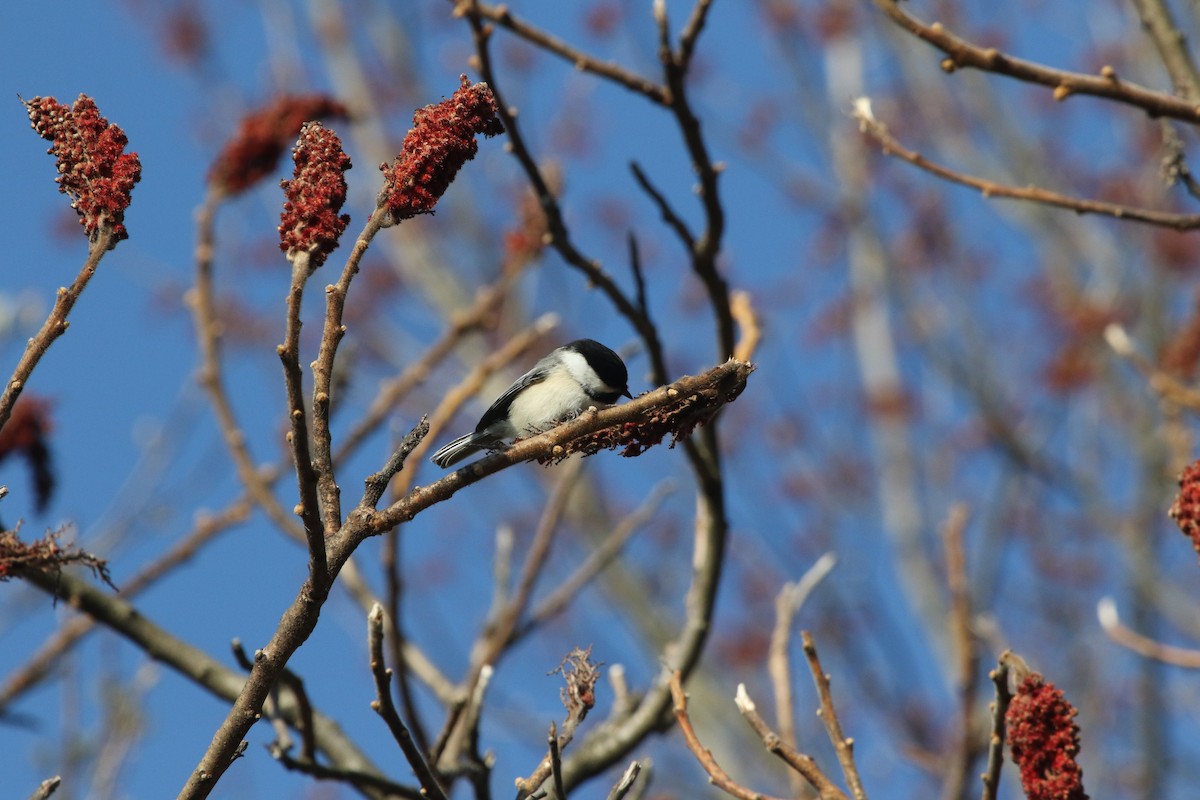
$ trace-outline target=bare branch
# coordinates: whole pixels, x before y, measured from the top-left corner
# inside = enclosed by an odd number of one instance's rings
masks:
[[[1200,100],[1200,73],[1186,43],[1186,37],[1175,21],[1169,7],[1161,0],[1132,0],[1143,28],[1149,35],[1156,47],[1177,93],[1182,97],[1194,102]]]
[[[391,799],[397,797],[409,800],[426,800],[425,794],[416,788],[399,784],[373,773],[351,769],[331,767],[310,760],[294,758],[284,751],[272,752],[273,757],[286,769],[308,775],[319,780],[327,780],[345,783],[354,787],[369,796]]]
[[[30,795],[29,800],[46,800],[52,796],[61,784],[62,780],[60,776],[55,776],[42,782],[34,792]]]
[[[200,368],[199,381],[207,394],[240,482],[253,500],[281,530],[304,541],[306,533],[297,526],[295,518],[284,509],[272,491],[270,481],[261,476],[247,448],[245,435],[237,421],[224,384],[220,347],[223,325],[217,314],[213,269],[213,255],[215,247],[215,216],[224,192],[211,189],[196,214],[197,244],[195,250],[195,284],[184,300],[192,309],[196,334],[200,349]]]
[[[508,272],[495,284],[479,292],[471,308],[453,315],[449,326],[438,339],[396,377],[382,386],[366,411],[347,434],[342,436],[334,460],[335,465],[342,463],[387,417],[412,390],[426,380],[433,369],[445,359],[468,333],[482,328],[507,296],[513,283],[520,273],[514,270]]]
[[[150,657],[164,664],[219,698],[229,702],[237,699],[246,682],[244,677],[199,649],[179,639],[155,624],[128,602],[91,586],[88,582],[67,572],[55,575],[39,571],[28,571],[22,577],[44,591],[62,599],[69,605],[85,613],[130,641]],[[313,711],[313,726],[317,743],[323,753],[340,768],[384,778],[382,773],[345,735],[336,723],[319,712]],[[284,686],[281,692],[277,712],[295,728],[301,724],[299,706],[290,689]]]
[[[321,515],[321,505],[318,495],[318,473],[314,466],[310,452],[309,429],[303,390],[299,348],[301,321],[301,306],[305,285],[312,272],[308,253],[299,253],[292,264],[292,277],[287,298],[287,309],[284,342],[276,348],[283,367],[290,430],[288,438],[297,479],[299,501],[293,512],[302,520],[309,556],[309,571],[316,585],[327,580],[327,559],[325,547],[325,533]]]
[[[430,430],[428,417],[423,417],[404,438],[383,467],[377,472],[367,477],[364,482],[366,486],[360,505],[362,509],[375,509],[388,484],[396,474],[402,470],[410,454],[424,441]]]
[[[1145,377],[1150,388],[1167,400],[1194,411],[1200,411],[1200,392],[1188,386],[1169,373],[1160,369],[1146,357],[1137,351],[1133,341],[1122,326],[1115,324],[1109,324],[1104,331],[1105,340],[1117,355],[1130,361],[1138,371]]]
[[[392,699],[390,681],[392,673],[387,667],[383,655],[383,607],[377,603],[368,616],[368,639],[371,671],[374,678],[377,697],[370,705],[385,721],[422,787],[422,792],[435,800],[446,800],[445,794],[421,752],[416,746],[407,728],[400,718]]]
[[[921,169],[950,182],[977,189],[987,198],[997,197],[1020,200],[1067,209],[1082,214],[1098,214],[1116,219],[1144,223],[1180,231],[1187,231],[1200,228],[1200,215],[1165,212],[1108,202],[1068,196],[1038,187],[1016,187],[997,183],[953,170],[930,160],[918,152],[905,147],[889,133],[886,126],[875,118],[870,109],[870,99],[860,97],[855,104],[854,116],[859,122],[860,130],[881,145],[885,154],[897,157]]]
[[[69,325],[68,316],[94,274],[101,259],[114,242],[112,225],[105,224],[98,227],[97,238],[89,243],[88,256],[70,287],[60,287],[57,291],[54,305],[38,332],[28,340],[25,349],[12,374],[0,394],[0,429],[7,423],[17,400],[27,384],[33,371],[55,340],[65,333]]]
[[[776,599],[776,618],[768,648],[767,667],[774,692],[777,724],[783,744],[794,749],[798,747],[793,703],[791,666],[788,652],[791,639],[791,631],[794,618],[813,590],[836,565],[836,556],[830,551],[818,558],[797,583],[785,584]],[[793,790],[798,792],[799,788],[793,780]]]
[[[326,313],[318,355],[312,365],[314,379],[312,409],[313,462],[312,468],[316,473],[324,520],[324,536],[330,536],[341,527],[340,490],[336,482],[332,452],[332,440],[329,423],[334,361],[339,344],[346,331],[343,321],[344,304],[352,281],[359,271],[363,256],[374,237],[388,222],[388,211],[381,205],[373,213],[356,239],[337,283],[326,287]]]
[[[1004,760],[1005,716],[1013,695],[1009,687],[1009,663],[1002,654],[996,669],[988,673],[995,687],[995,699],[990,705],[992,720],[992,729],[989,742],[987,767],[982,779],[983,785],[982,800],[997,800],[999,783]]]
[[[566,792],[563,784],[560,746],[556,723],[551,720],[548,737],[548,743],[551,778],[555,796],[557,800],[566,800]]]
[[[596,260],[589,258],[576,248],[570,237],[560,205],[545,176],[532,155],[517,120],[517,112],[505,103],[492,63],[490,48],[491,28],[485,25],[480,3],[475,0],[464,0],[457,8],[471,25],[481,75],[491,88],[496,99],[500,118],[505,128],[512,151],[526,174],[546,216],[549,243],[568,264],[586,277],[590,285],[600,289],[622,316],[632,325],[644,342],[656,382],[666,382],[667,373],[663,348],[656,328],[648,316],[626,294]]]
[[[753,361],[762,337],[762,331],[759,325],[759,320],[752,303],[749,293],[743,290],[734,290],[730,296],[731,313],[740,330],[741,335],[733,351],[733,356],[736,360],[745,361]]]
[[[849,788],[855,800],[866,800],[866,794],[855,764],[853,754],[854,740],[844,735],[832,700],[830,688],[830,676],[822,670],[812,635],[807,631],[802,631],[803,648],[818,692],[821,706],[818,712],[836,752]]]
[[[1097,606],[1097,614],[1101,627],[1114,642],[1146,658],[1188,669],[1200,669],[1200,650],[1178,647],[1159,642],[1140,634],[1124,625],[1120,620],[1115,601],[1111,598],[1101,598]]]
[[[639,94],[659,105],[666,105],[664,89],[653,82],[628,70],[611,61],[602,61],[575,48],[558,38],[516,17],[505,4],[495,6],[463,0],[457,3],[454,14],[458,16],[472,15],[489,20],[545,51],[564,59],[579,71],[594,74]]]
[[[942,794],[943,800],[956,800],[962,796],[967,780],[968,773],[977,753],[972,737],[972,722],[975,700],[975,676],[978,663],[978,655],[971,629],[971,607],[970,588],[963,539],[968,519],[968,510],[965,504],[956,504],[950,510],[942,531],[946,560],[947,581],[950,597],[950,639],[954,646],[955,678],[958,697],[958,716],[957,745],[946,768]]]
[[[996,49],[977,46],[951,33],[940,23],[925,24],[903,10],[897,0],[875,0],[875,4],[901,27],[945,53],[947,57],[941,67],[948,72],[961,68],[972,68],[1004,75],[1028,82],[1053,88],[1055,100],[1063,100],[1073,94],[1093,95],[1141,109],[1150,117],[1170,117],[1194,124],[1200,121],[1200,107],[1192,100],[1154,91],[1119,78],[1111,67],[1106,67],[1097,75],[1060,70],[1005,54]]]
[[[431,484],[415,488],[391,506],[370,517],[366,525],[345,542],[354,547],[361,538],[378,534],[412,518],[429,506],[445,501],[460,490],[512,465],[530,460],[560,460],[572,452],[594,453],[603,449],[624,448],[631,455],[642,452],[650,438],[660,440],[669,434],[690,432],[694,426],[710,418],[722,406],[739,397],[754,365],[730,360],[699,375],[682,378],[671,384],[644,394],[631,401],[593,413],[586,413],[551,430],[517,442],[507,449],[470,463]]]
[[[527,620],[514,631],[513,638],[518,641],[544,622],[562,612],[584,587],[613,562],[633,533],[648,521],[664,497],[674,489],[670,484],[665,482],[655,487],[643,505],[619,522],[608,536],[597,546],[592,549],[583,563],[533,609]]]
[[[682,673],[674,672],[669,682],[674,705],[674,714],[689,749],[697,759],[708,774],[712,783],[727,794],[739,800],[777,800],[742,786],[733,780],[718,764],[710,751],[702,745],[691,723],[687,709],[687,698],[682,685]]]
[[[641,770],[641,764],[637,761],[632,761],[620,779],[607,796],[607,800],[622,800],[631,789]]]
[[[767,750],[781,759],[813,787],[817,790],[820,800],[847,800],[847,796],[819,767],[811,756],[800,752],[792,745],[784,742],[765,722],[758,713],[756,706],[746,691],[744,684],[739,684],[735,698],[735,704],[742,715],[759,736]]]

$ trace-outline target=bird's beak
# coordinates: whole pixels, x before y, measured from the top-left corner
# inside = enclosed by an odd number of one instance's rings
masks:
[[[633,399],[632,395],[628,389],[629,388],[627,388],[622,391],[622,395],[630,399]]]

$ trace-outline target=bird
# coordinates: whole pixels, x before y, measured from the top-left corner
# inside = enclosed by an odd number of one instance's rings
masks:
[[[590,406],[613,404],[622,396],[632,399],[628,386],[628,371],[620,357],[611,349],[592,339],[583,338],[557,348],[541,359],[497,398],[482,416],[474,431],[445,444],[430,457],[438,467],[447,468],[478,451],[501,449],[506,441],[542,432],[578,415]]]

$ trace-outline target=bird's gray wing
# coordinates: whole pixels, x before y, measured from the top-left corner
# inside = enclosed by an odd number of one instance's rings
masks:
[[[498,397],[482,416],[475,431],[479,434],[496,423],[504,420],[513,401],[520,392],[527,387],[545,380],[549,372],[548,367],[540,361],[534,367],[516,380],[503,394]]]

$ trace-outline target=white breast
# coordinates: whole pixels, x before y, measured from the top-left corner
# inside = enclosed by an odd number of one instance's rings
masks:
[[[513,428],[511,436],[523,437],[549,429],[564,419],[574,416],[594,403],[582,389],[577,381],[566,372],[557,372],[544,380],[528,387],[513,400],[509,410],[509,420]]]

